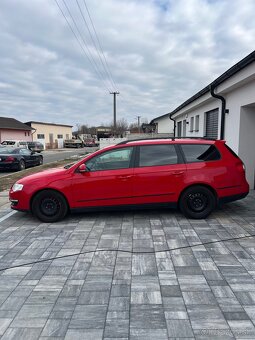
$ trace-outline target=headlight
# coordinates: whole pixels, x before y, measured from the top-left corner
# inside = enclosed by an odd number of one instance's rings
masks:
[[[14,192],[21,191],[23,188],[23,184],[15,183],[12,188],[13,193]]]

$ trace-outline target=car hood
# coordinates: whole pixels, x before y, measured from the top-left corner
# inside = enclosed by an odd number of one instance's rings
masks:
[[[61,178],[61,175],[66,175],[69,171],[69,169],[61,168],[52,168],[33,174],[29,175],[17,181],[17,183],[21,183],[24,184],[42,180],[46,180],[50,181]]]

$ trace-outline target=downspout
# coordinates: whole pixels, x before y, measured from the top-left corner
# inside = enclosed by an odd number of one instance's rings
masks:
[[[171,119],[174,123],[174,139],[175,137],[176,125],[176,121],[170,116],[172,115],[169,115],[170,121]]]
[[[220,139],[222,140],[224,139],[225,123],[226,104],[226,101],[224,97],[218,94],[214,94],[216,93],[214,91],[216,86],[210,85],[209,88],[210,88],[210,92],[212,96],[213,97],[221,100],[222,101],[221,114],[221,124],[220,135]]]

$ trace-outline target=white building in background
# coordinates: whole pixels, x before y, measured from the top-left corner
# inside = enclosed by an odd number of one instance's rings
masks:
[[[171,119],[170,121],[169,113],[168,113],[153,119],[150,123],[151,125],[155,124],[155,131],[156,133],[160,133],[173,134],[174,132],[174,123]]]
[[[241,158],[245,164],[246,168],[246,176],[251,188],[254,189],[255,166],[255,50],[253,52],[233,66],[210,84],[183,103],[168,115],[176,122],[175,136],[218,138],[225,139],[227,143]],[[153,119],[158,121],[158,126],[163,125],[167,115]]]

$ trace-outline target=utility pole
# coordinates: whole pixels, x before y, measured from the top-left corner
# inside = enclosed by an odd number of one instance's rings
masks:
[[[110,94],[113,94],[113,119],[114,131],[114,135],[116,132],[116,95],[120,93],[116,91],[114,92],[110,92]]]
[[[137,116],[138,122],[138,133],[140,133],[140,120],[141,116]]]

